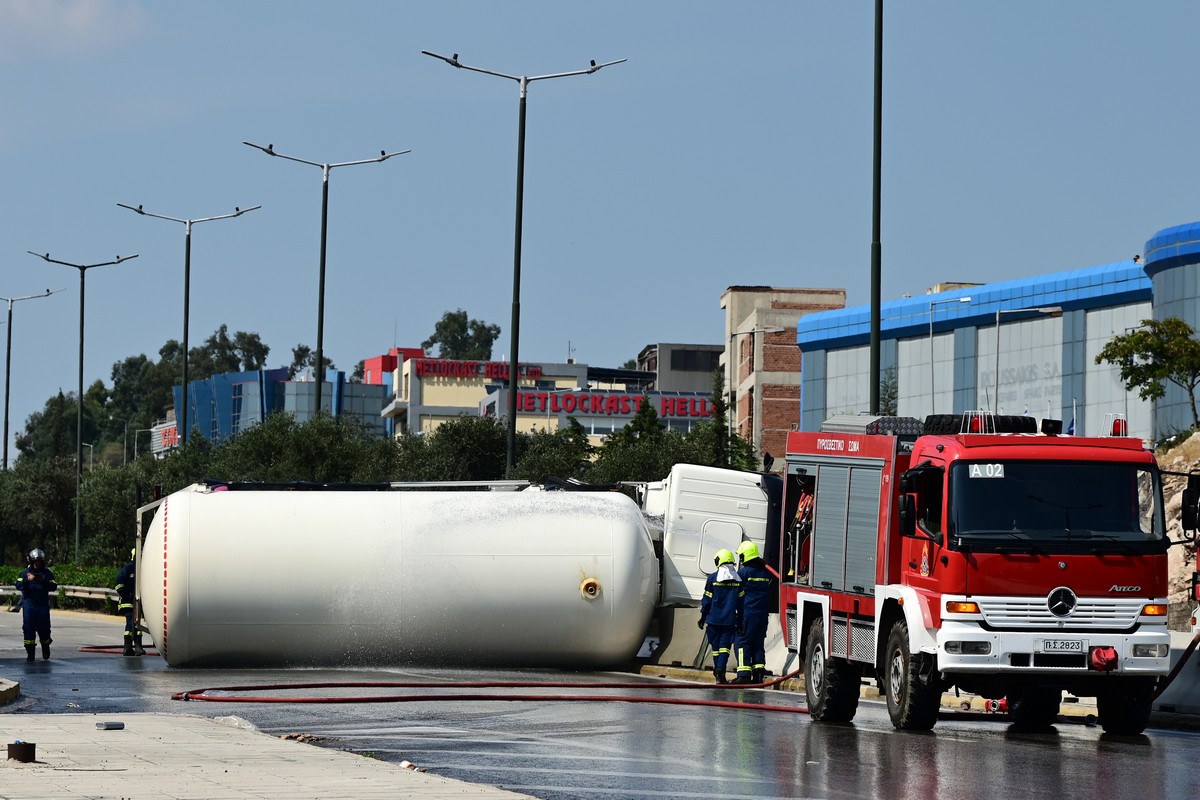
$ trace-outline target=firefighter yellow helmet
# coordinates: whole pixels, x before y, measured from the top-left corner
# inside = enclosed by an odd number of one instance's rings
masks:
[[[716,554],[714,560],[715,565],[719,567],[724,564],[734,564],[734,555],[729,549],[721,549]]]
[[[760,554],[757,545],[751,541],[744,541],[737,547],[737,554],[742,562],[748,561],[759,558]]]

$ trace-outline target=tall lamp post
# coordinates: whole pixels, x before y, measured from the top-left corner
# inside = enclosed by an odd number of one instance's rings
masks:
[[[322,205],[320,239],[318,306],[318,321],[316,347],[316,399],[315,414],[320,415],[322,408],[321,402],[324,376],[324,363],[323,340],[328,208],[330,171],[335,168],[365,164],[383,162],[393,157],[411,152],[407,150],[389,153],[382,149],[379,156],[374,158],[338,163],[320,163],[282,154],[274,151],[272,143],[264,147],[244,140],[243,144],[259,150],[270,156],[321,168],[323,174]]]
[[[735,337],[742,335],[751,335],[751,344],[753,348],[753,335],[757,333],[777,333],[785,331],[785,327],[772,326],[768,327],[756,327],[741,331],[731,331],[730,335],[728,360],[730,378],[728,387],[730,402],[728,425],[730,439],[734,432],[734,419],[736,412],[737,361],[734,351]],[[732,459],[732,451],[728,456]]]
[[[82,447],[84,350],[85,336],[85,306],[86,270],[98,267],[118,264],[138,257],[138,254],[123,257],[117,256],[114,260],[89,264],[78,264],[52,259],[48,253],[44,254],[26,251],[47,262],[75,268],[79,271],[80,281],[79,332],[79,354],[78,377],[76,451],[75,538],[74,562],[78,565],[81,542],[82,512],[81,497],[82,471]]]
[[[13,304],[18,301],[43,298],[64,290],[52,290],[48,289],[43,293],[19,297],[0,297],[0,299],[8,302],[6,359],[3,434],[4,438],[2,462],[0,469],[8,469],[9,419],[10,375],[13,316]]]
[[[930,414],[936,413],[936,401],[934,377],[934,366],[935,362],[934,355],[934,307],[938,305],[956,303],[970,303],[971,297],[965,297],[931,301],[929,304],[929,331],[930,353],[931,381],[931,399]]]
[[[459,63],[457,52],[448,57],[422,49],[421,53],[444,61],[453,67],[516,81],[519,85],[519,109],[515,220],[512,316],[510,327],[510,363],[508,379],[507,414],[507,451],[506,462],[507,470],[511,471],[515,463],[516,439],[516,415],[519,362],[520,281],[522,241],[524,171],[527,90],[530,83],[541,80],[591,74],[605,67],[625,62],[627,58],[598,64],[592,59],[587,69],[535,76],[512,75]]]
[[[883,0],[876,0],[875,7],[874,52],[872,220],[870,310],[869,364],[869,392],[870,412],[877,415],[880,411],[881,294],[881,172],[883,45]]]
[[[1026,313],[1034,313],[1054,317],[1061,316],[1062,308],[1058,306],[1039,307],[1014,309],[997,309],[995,317],[995,363],[993,409],[994,414],[999,414],[999,400],[998,395],[999,381],[1000,327],[1001,315],[1005,314]]]
[[[194,224],[237,217],[262,207],[260,205],[244,209],[236,207],[233,213],[197,219],[181,219],[145,211],[142,205],[134,206],[118,203],[119,207],[126,208],[140,215],[185,224],[185,265],[183,311],[182,368],[182,400],[181,405],[182,423],[178,423],[181,444],[186,445],[189,431],[188,400],[188,370],[190,283],[191,231]]]

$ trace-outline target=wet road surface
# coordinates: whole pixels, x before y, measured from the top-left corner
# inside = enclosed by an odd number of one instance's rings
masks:
[[[78,652],[79,646],[120,642],[119,618],[56,613],[52,660],[24,663],[18,614],[0,613],[0,675],[22,682],[22,700],[0,710],[0,738],[19,728],[20,714],[79,712],[119,720],[122,712],[182,713],[209,717],[238,716],[268,734],[308,734],[318,746],[343,749],[392,762],[409,761],[435,774],[497,786],[548,800],[587,798],[886,798],[893,800],[1104,797],[1113,800],[1173,800],[1200,795],[1199,734],[1186,731],[1152,729],[1140,737],[1108,737],[1095,727],[1066,722],[1043,734],[1017,733],[1001,721],[943,719],[931,734],[894,732],[882,704],[863,702],[853,725],[814,725],[806,715],[746,709],[604,701],[554,701],[554,694],[738,700],[797,708],[804,698],[789,693],[716,689],[710,685],[684,691],[664,689],[656,680],[621,674],[437,669],[205,670],[168,668],[160,659]],[[415,702],[287,703],[220,703],[171,700],[172,694],[201,688],[288,683],[432,681],[462,683],[483,680],[567,682],[568,688],[463,689],[385,687],[256,692],[261,694],[321,697],[472,694],[547,695],[547,700],[420,700]],[[635,681],[651,687],[645,690],[588,688],[600,681]]]

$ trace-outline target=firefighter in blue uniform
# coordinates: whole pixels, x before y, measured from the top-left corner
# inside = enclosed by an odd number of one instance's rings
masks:
[[[734,682],[740,684],[761,684],[765,677],[765,642],[772,589],[772,578],[764,563],[754,542],[744,541],[738,547],[739,572],[745,596],[742,623],[735,641],[735,651],[738,663],[737,676]]]
[[[141,633],[136,624],[136,609],[135,605],[136,583],[135,567],[136,549],[131,552],[131,559],[118,573],[115,579],[114,586],[119,598],[118,611],[125,615],[124,645],[123,656],[137,656],[144,655],[144,649],[141,642]]]
[[[703,630],[707,624],[707,636],[713,651],[713,672],[717,684],[728,684],[726,676],[727,663],[736,632],[742,617],[743,592],[741,581],[734,565],[734,554],[726,548],[718,551],[714,559],[717,569],[708,576],[700,608],[699,627]]]
[[[46,556],[43,550],[35,548],[28,553],[25,567],[14,586],[21,592],[22,596],[24,646],[27,653],[27,661],[34,662],[36,642],[40,638],[43,659],[48,661],[51,643],[50,596],[57,593],[58,588],[51,570],[46,567]]]

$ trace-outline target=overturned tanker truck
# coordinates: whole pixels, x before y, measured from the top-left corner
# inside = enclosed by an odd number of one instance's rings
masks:
[[[1055,718],[1063,691],[1098,699],[1100,722],[1108,732],[1137,733],[1147,725],[1155,688],[1170,666],[1167,602],[1167,534],[1160,469],[1140,440],[1126,437],[1123,417],[1105,437],[1062,436],[1053,424],[1037,432],[1032,418],[975,413],[914,419],[865,416],[833,418],[818,432],[789,433],[783,476],[678,464],[664,481],[637,485],[639,503],[616,491],[407,491],[396,487],[305,487],[206,483],[189,487],[138,511],[147,520],[137,573],[146,628],[170,665],[400,663],[537,665],[594,668],[629,662],[643,644],[656,608],[698,605],[716,552],[753,540],[778,578],[777,608],[785,647],[803,663],[809,711],[817,721],[847,721],[856,714],[861,677],[876,679],[897,728],[928,729],[936,723],[942,693],[953,688],[1008,702],[1016,723],[1040,727]],[[1181,506],[1184,537],[1195,538],[1200,475],[1189,475]]]
[[[763,547],[769,506],[761,484],[782,481],[753,473],[680,464],[668,480],[650,486],[651,516],[620,491],[491,490],[405,485],[340,486],[206,482],[188,487],[139,509],[138,578],[142,623],[171,666],[392,664],[495,665],[595,668],[627,663],[644,644],[654,611],[661,605],[698,605],[716,551],[750,538]]]

